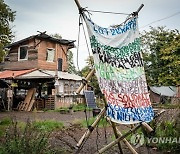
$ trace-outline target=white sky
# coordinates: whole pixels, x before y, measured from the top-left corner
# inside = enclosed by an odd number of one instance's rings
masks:
[[[15,41],[37,34],[37,31],[47,31],[47,34],[51,34],[58,33],[65,39],[73,40],[77,40],[78,36],[78,21],[79,15],[77,7],[74,0],[4,0],[6,4],[8,4],[13,11],[16,11],[16,18],[14,24],[13,30],[16,36]],[[176,29],[180,30],[180,0],[79,0],[82,7],[89,7],[86,9],[92,10],[96,10],[116,12],[127,13],[131,13],[137,10],[140,5],[143,4],[145,5],[139,14],[139,23],[140,31],[147,30],[149,29],[149,26],[142,28],[141,27],[158,20],[167,17],[176,13],[179,13],[172,17],[150,25],[154,27],[161,26],[165,26],[169,29]],[[127,17],[123,15],[114,15],[97,13],[93,13],[92,20],[97,24],[103,27],[108,27],[109,25],[118,24],[124,21],[124,19]],[[88,57],[88,53],[83,33],[81,30],[80,44],[79,55],[79,67],[82,68],[86,65],[84,60]],[[74,56],[74,61],[76,66],[76,49],[72,49]]]

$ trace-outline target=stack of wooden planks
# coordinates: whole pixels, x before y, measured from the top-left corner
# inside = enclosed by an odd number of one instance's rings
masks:
[[[22,102],[18,105],[17,109],[18,107],[18,110],[23,111],[31,111],[35,101],[36,88],[32,88],[30,89],[29,89],[25,98],[24,102]]]

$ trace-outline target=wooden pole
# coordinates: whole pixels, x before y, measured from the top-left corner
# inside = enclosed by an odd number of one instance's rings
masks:
[[[123,141],[132,153],[133,154],[138,154],[136,151],[126,139],[125,137],[122,141]],[[118,135],[119,133],[119,137],[120,136],[124,135],[116,128],[117,130]]]
[[[116,140],[119,136],[117,132],[116,124],[114,122],[110,121],[113,129],[114,134],[116,138]],[[123,151],[121,146],[120,141],[116,144],[118,144],[118,147],[121,154],[123,154]]]
[[[85,79],[85,82],[82,82],[79,88],[77,89],[76,94],[79,94],[82,89],[83,89],[86,84],[86,83],[92,76],[95,72],[95,69],[92,69],[89,73]]]
[[[75,0],[75,2],[79,10],[79,12],[82,8],[78,0]]]
[[[96,154],[99,154],[104,152],[115,145],[120,141],[127,137],[129,135],[134,132],[139,128],[141,127],[141,124],[138,125],[132,129],[128,131],[128,132],[123,135],[119,137],[114,141],[110,143],[106,146],[99,150],[98,151]]]
[[[136,151],[126,139],[125,138],[121,140],[126,144],[126,145],[132,153],[133,154],[138,154]],[[121,136],[123,135],[117,128],[116,126],[116,131],[120,137]],[[111,123],[110,118],[109,117],[105,118]]]
[[[119,136],[117,132],[116,124],[109,119],[109,121],[113,129],[114,134],[116,138],[116,140]],[[118,147],[121,154],[123,154],[123,152],[120,142],[118,142]],[[107,102],[104,96],[103,98],[105,105],[106,106],[107,106]]]
[[[94,129],[100,120],[101,120],[102,116],[104,116],[105,111],[106,111],[105,107],[104,107],[99,114],[94,122],[91,126],[91,129],[88,129],[84,134],[79,141],[76,146],[79,148],[82,144],[84,142],[88,139],[91,133]]]

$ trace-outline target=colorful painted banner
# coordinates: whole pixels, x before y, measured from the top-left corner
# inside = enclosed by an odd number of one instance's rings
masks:
[[[115,28],[110,27],[108,28],[104,28],[97,25],[85,16],[85,23],[86,21],[88,31],[95,64],[96,74],[98,79],[99,85],[103,94],[104,94],[108,104],[107,110],[107,114],[111,119],[113,121],[117,123],[127,124],[131,124],[141,122],[149,122],[153,119],[154,113],[151,104],[148,91],[147,86],[143,64],[143,61],[141,53],[141,47],[139,35],[137,17],[133,17],[128,20],[123,26],[119,26]]]

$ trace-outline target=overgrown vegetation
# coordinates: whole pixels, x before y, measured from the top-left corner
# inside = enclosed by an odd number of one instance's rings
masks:
[[[162,142],[164,141],[157,143],[157,145],[155,145],[159,148],[158,149],[166,151],[176,152],[180,151],[180,146],[179,142],[180,136],[180,124],[176,123],[178,122],[169,121],[165,121],[161,123],[156,125],[155,128],[156,128],[155,130],[155,134],[154,136],[158,138],[162,138],[163,140],[163,137],[166,138],[167,141],[165,142],[166,141]]]
[[[5,135],[1,143],[0,144],[0,154],[22,154],[29,153],[33,154],[46,153],[51,153],[51,152],[48,147],[48,140],[50,133],[44,132],[36,131],[35,127],[29,122],[27,122],[25,127],[23,130],[18,128],[18,122],[14,121],[12,121],[12,125],[6,130]]]
[[[55,130],[64,128],[64,124],[61,122],[50,120],[42,121],[38,121],[30,122],[28,119],[27,123],[17,122],[16,120],[12,120],[9,118],[4,118],[0,123],[0,135],[1,139],[0,144],[0,154],[26,154],[24,153],[37,154],[41,153],[45,154],[49,153],[53,153],[56,152],[52,150],[55,150],[48,147],[50,147],[49,140],[50,134]],[[58,151],[60,150],[62,149],[58,149]]]

